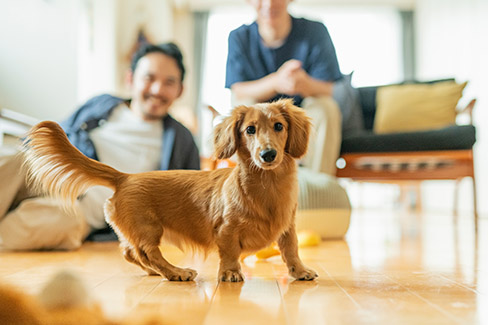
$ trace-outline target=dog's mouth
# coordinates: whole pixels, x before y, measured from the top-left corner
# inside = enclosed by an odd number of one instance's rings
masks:
[[[275,163],[268,163],[258,162],[260,163],[256,164],[258,167],[264,170],[271,170],[277,167],[278,165],[278,164],[274,162]]]

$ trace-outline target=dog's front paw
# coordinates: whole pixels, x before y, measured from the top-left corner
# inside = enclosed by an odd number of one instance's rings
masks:
[[[173,281],[192,281],[197,276],[197,272],[196,271],[192,269],[187,268],[185,269],[178,269],[173,272],[164,275],[166,276],[168,280]]]
[[[219,277],[220,281],[227,282],[242,282],[244,279],[244,277],[240,270],[225,270],[227,271],[223,271],[219,272]]]
[[[306,268],[301,268],[291,267],[290,270],[290,275],[297,279],[298,280],[305,281],[309,281],[314,279],[318,277],[318,275],[314,270]]]

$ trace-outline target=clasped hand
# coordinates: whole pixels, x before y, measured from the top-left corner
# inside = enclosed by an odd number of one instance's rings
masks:
[[[302,68],[302,64],[300,61],[293,59],[287,61],[279,68],[275,74],[275,91],[278,93],[287,95],[291,96],[296,95],[306,96],[307,89],[310,78],[306,71]]]

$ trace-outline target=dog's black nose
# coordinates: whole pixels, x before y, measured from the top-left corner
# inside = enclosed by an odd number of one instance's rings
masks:
[[[275,149],[265,149],[260,152],[260,156],[264,161],[269,163],[270,162],[274,161],[274,160],[276,157],[277,153]]]

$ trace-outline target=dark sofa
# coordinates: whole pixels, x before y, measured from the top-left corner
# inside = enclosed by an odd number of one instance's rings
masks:
[[[393,152],[416,151],[452,150],[471,149],[476,141],[476,131],[474,125],[452,125],[441,129],[413,132],[407,132],[384,134],[375,134],[373,131],[374,120],[376,112],[376,95],[378,87],[367,87],[357,88],[359,95],[359,99],[362,115],[364,129],[344,137],[341,146],[341,154],[348,153],[373,152]],[[444,80],[429,81],[425,83],[453,80],[454,79],[442,79]]]

